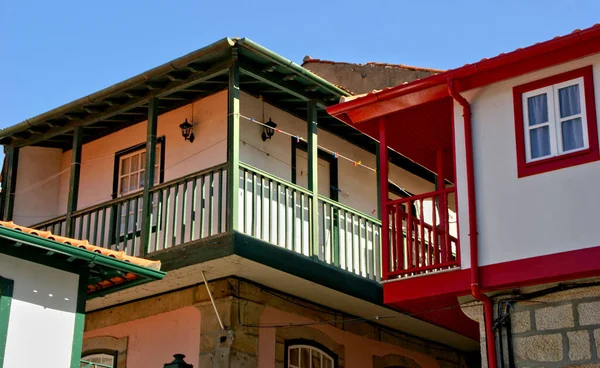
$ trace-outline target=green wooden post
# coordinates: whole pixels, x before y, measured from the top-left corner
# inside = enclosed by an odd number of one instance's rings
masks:
[[[150,98],[148,106],[147,135],[146,140],[146,157],[144,179],[144,184],[142,202],[141,235],[140,248],[139,256],[143,257],[147,254],[150,240],[152,215],[152,200],[150,190],[154,184],[156,155],[157,132],[158,110],[158,98]],[[133,250],[131,255],[135,255],[135,250]]]
[[[6,154],[7,160],[6,177],[3,178],[2,188],[4,196],[4,210],[3,217],[4,221],[11,221],[13,216],[15,194],[17,175],[18,158],[19,154],[19,148],[13,147],[7,147]]]
[[[68,200],[66,216],[66,237],[74,237],[75,233],[75,225],[72,217],[74,212],[77,210],[80,175],[82,150],[83,126],[76,126],[73,132],[72,151],[69,188]],[[79,234],[80,238],[84,234]]]
[[[87,298],[87,288],[89,275],[87,270],[82,270],[79,275],[78,294],[77,298],[75,320],[72,345],[71,360],[70,368],[79,368],[81,359],[85,322],[85,310]]]
[[[237,54],[233,54],[235,60],[229,71],[228,102],[227,150],[228,168],[227,189],[227,232],[238,230],[238,210],[239,182],[239,144],[240,134],[239,130],[240,116],[240,97],[239,74],[239,68],[237,60]]]
[[[307,112],[308,162],[308,190],[312,192],[312,199],[309,218],[310,238],[309,242],[312,247],[312,253],[313,257],[321,258],[319,242],[319,225],[318,216],[319,212],[318,197],[318,157],[317,128],[318,124],[317,119],[317,105],[315,101],[309,101],[307,104]]]

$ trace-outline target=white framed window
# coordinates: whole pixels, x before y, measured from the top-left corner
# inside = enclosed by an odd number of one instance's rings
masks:
[[[137,191],[143,189],[144,185],[144,181],[146,154],[145,148],[120,156],[119,158],[118,191],[119,196],[129,194]],[[158,183],[159,181],[161,159],[161,145],[156,145],[156,159],[154,175],[154,184]]]
[[[523,109],[527,162],[531,162],[587,149],[589,147],[583,77],[570,80],[523,93]]]
[[[80,368],[115,368],[115,354],[97,353],[95,354],[89,354],[82,357],[80,364]]]
[[[287,357],[286,368],[336,368],[336,361],[332,355],[315,346],[304,344],[296,344],[287,346]]]

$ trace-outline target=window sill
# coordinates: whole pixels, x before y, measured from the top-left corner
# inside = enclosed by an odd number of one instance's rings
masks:
[[[518,167],[518,177],[520,178],[566,168],[600,160],[600,155],[598,151],[591,148],[587,149],[532,162],[520,164]]]

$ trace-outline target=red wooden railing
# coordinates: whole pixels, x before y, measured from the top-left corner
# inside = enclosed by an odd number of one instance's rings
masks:
[[[389,245],[383,245],[383,252],[388,251],[390,264],[383,267],[389,267],[387,274],[388,278],[403,277],[439,271],[460,266],[460,249],[457,232],[455,208],[455,188],[445,189],[388,202],[386,206],[390,230]]]

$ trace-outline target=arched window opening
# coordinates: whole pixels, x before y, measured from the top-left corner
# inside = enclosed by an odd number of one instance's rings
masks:
[[[95,353],[93,354],[89,354],[82,357],[80,365],[80,368],[116,368],[116,358],[115,354],[101,353]]]
[[[311,342],[304,342],[300,343],[293,343],[287,344],[286,368],[337,368],[337,356],[327,349],[319,344]]]

